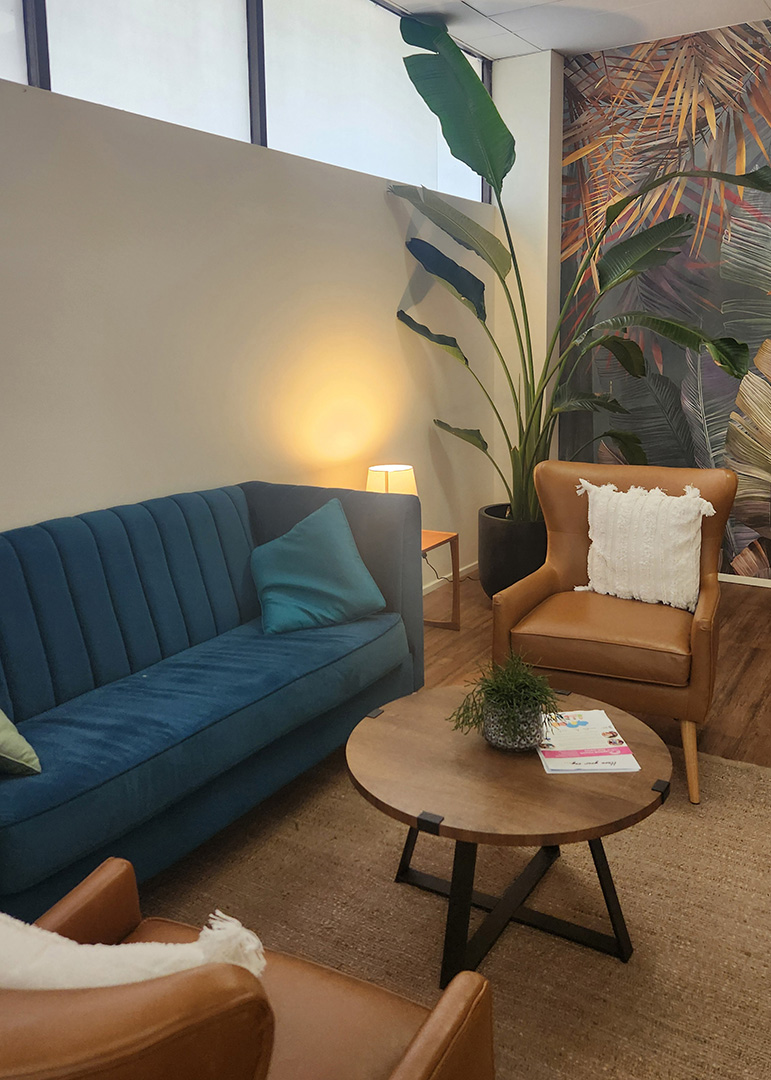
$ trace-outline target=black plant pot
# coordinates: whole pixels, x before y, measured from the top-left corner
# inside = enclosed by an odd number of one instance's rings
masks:
[[[545,561],[547,543],[545,522],[515,522],[505,516],[508,503],[490,505],[480,508],[478,518],[478,560],[480,581],[485,592],[489,597],[530,574],[540,567]]]

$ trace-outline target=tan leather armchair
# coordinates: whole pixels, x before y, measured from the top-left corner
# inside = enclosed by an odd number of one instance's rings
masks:
[[[451,982],[432,1011],[375,986],[307,961],[266,950],[267,968],[261,980],[233,965],[213,964],[141,983],[97,989],[42,991],[0,990],[0,1079],[7,1080],[266,1080],[494,1080],[491,999],[488,982],[475,972],[462,972]],[[141,917],[133,867],[122,859],[109,859],[37,921],[39,925],[80,942],[114,944],[124,941],[191,941],[200,929],[165,920]]]
[[[548,531],[547,561],[539,570],[493,597],[493,660],[500,664],[513,650],[547,676],[554,687],[582,693],[634,713],[643,712],[673,717],[680,722],[690,802],[699,803],[696,727],[704,722],[712,699],[718,643],[717,611],[719,596],[718,571],[723,534],[736,491],[737,475],[727,470],[695,470],[546,461],[535,467],[535,483]],[[597,485],[612,482],[622,491],[632,486],[657,487],[672,495],[682,495],[685,485],[694,485],[715,508],[715,516],[703,519],[699,600],[694,614],[659,604],[650,604],[587,592],[574,592],[574,586],[587,584],[588,526],[588,498],[575,493],[580,477]]]

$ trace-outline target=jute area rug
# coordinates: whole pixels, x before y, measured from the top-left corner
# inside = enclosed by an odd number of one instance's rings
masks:
[[[693,808],[687,801],[680,759],[676,759],[672,797],[650,819],[607,839],[605,845],[636,952],[628,964],[526,927],[509,925],[480,968],[493,985],[498,1080],[741,1080],[771,1078],[771,870],[768,839],[771,820],[771,770],[703,755],[700,762],[704,804]],[[436,1001],[446,901],[393,880],[406,829],[365,802],[351,787],[341,751],[142,888],[144,912],[200,924],[218,906],[257,931],[268,946],[307,957],[376,983],[430,1006]],[[587,844],[568,846],[529,902],[548,911],[603,928],[603,907]],[[477,887],[490,893],[503,887],[529,856],[522,850],[479,848]],[[420,837],[413,865],[449,876],[453,843],[433,837]]]

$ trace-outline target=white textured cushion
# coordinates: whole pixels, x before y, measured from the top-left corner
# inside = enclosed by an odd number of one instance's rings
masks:
[[[29,925],[0,912],[0,987],[8,989],[61,989],[109,986],[137,982],[215,962],[231,963],[244,967],[258,977],[265,968],[265,960],[260,939],[237,921],[217,910],[194,943],[137,942],[115,945],[81,944],[34,925]]]
[[[671,496],[656,488],[649,490],[635,486],[622,493],[612,484],[598,486],[581,479],[577,489],[578,494],[588,493],[589,502],[588,514],[590,545],[588,557],[588,585],[576,589],[653,603],[660,603],[691,611],[695,610],[699,592],[702,517],[715,514],[713,505],[702,498],[697,487],[687,486],[682,496]]]

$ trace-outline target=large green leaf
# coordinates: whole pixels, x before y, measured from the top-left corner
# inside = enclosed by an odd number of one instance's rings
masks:
[[[482,281],[448,257],[431,244],[419,238],[412,238],[405,243],[408,249],[430,275],[438,281],[466,306],[483,322],[486,318],[485,299],[484,295],[485,287]]]
[[[577,359],[596,348],[605,347],[619,362],[629,374],[636,378],[642,377],[645,373],[645,361],[643,351],[637,343],[625,337],[619,337],[612,335],[604,335],[599,338],[586,342],[585,339],[593,332],[589,329],[576,340],[576,345],[581,347]]]
[[[467,367],[469,366],[468,360],[460,348],[456,339],[450,336],[433,333],[428,327],[419,323],[403,310],[399,309],[397,313],[397,318],[417,334],[423,337],[442,348],[455,358],[460,361]]]
[[[600,293],[604,293],[642,272],[664,264],[680,251],[682,245],[693,230],[693,220],[690,215],[681,214],[643,230],[607,249],[597,263],[597,270]]]
[[[703,179],[713,179],[758,191],[771,192],[771,168],[766,165],[749,173],[741,174],[734,174],[705,170],[677,171],[665,174],[644,184],[634,193],[624,197],[610,205],[606,212],[606,226],[612,225],[628,206],[637,199],[658,187],[680,177]]]
[[[648,460],[653,464],[674,467],[691,467],[695,466],[693,445],[688,426],[680,404],[678,387],[655,369],[647,371],[646,377],[638,379],[632,378],[614,361],[597,367],[596,372],[601,389],[615,397],[628,411],[629,415],[619,416],[614,422],[617,430],[637,435]]]
[[[512,263],[510,252],[493,234],[444,200],[437,194],[425,188],[419,188],[412,185],[392,184],[389,189],[394,194],[408,201],[426,217],[464,247],[473,251],[488,263],[499,276],[503,278],[509,273]]]
[[[617,314],[596,324],[586,333],[591,333],[604,330],[618,330],[631,326],[647,328],[677,345],[699,351],[705,347],[717,365],[738,379],[744,376],[749,368],[749,350],[747,345],[732,338],[711,338],[696,327],[669,318],[640,311]]]
[[[434,424],[441,429],[470,444],[484,453],[488,454],[488,444],[478,429],[466,429],[454,427],[438,419],[434,419]]]
[[[503,181],[515,161],[515,142],[488,93],[461,50],[450,37],[445,26],[439,23],[428,25],[408,16],[399,21],[404,42],[426,49],[429,53],[409,55],[404,61],[409,77],[430,109],[439,119],[444,137],[452,154],[485,179],[499,196]]]
[[[648,465],[648,459],[642,446],[640,438],[635,434],[631,432],[610,429],[603,433],[602,438],[608,437],[614,441],[622,452],[628,464],[633,465]]]
[[[704,341],[703,344],[717,365],[734,377],[741,380],[749,369],[749,346],[745,343],[730,337],[724,337]]]
[[[581,411],[597,412],[602,410],[617,413],[625,413],[629,412],[620,403],[608,394],[594,394],[586,392],[570,390],[567,384],[561,384],[558,388],[552,403],[552,413],[563,413]]]
[[[645,373],[645,359],[641,348],[636,342],[624,337],[608,335],[592,343],[592,347],[599,345],[607,349],[618,361],[629,374],[636,378],[642,377]]]

